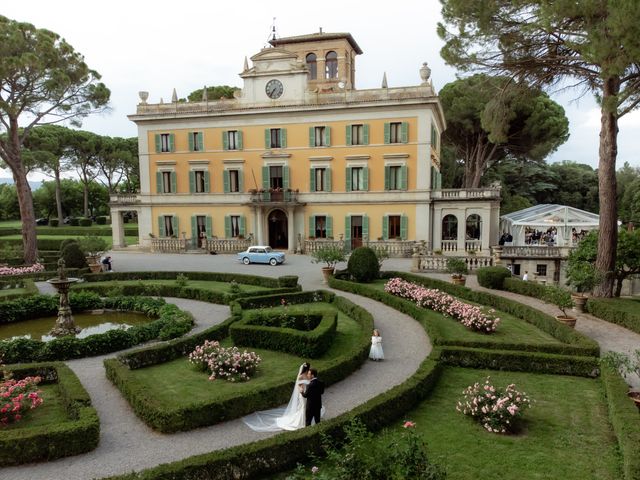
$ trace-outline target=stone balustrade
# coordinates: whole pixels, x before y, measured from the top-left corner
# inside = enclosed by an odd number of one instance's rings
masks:
[[[151,241],[151,248],[152,252],[169,253],[181,253],[186,251],[188,247],[191,243],[191,239],[167,238],[153,238]]]
[[[128,194],[110,194],[110,204],[115,205],[129,205],[134,204],[142,202],[141,201],[138,195],[134,193]]]
[[[216,239],[212,238],[206,240],[206,250],[209,252],[214,252],[220,254],[233,254],[247,250],[248,247],[252,245],[252,238],[240,239],[235,238],[231,239]]]
[[[368,241],[364,240],[362,245],[375,249],[382,249],[386,250],[389,256],[394,258],[403,257],[410,257],[416,245],[415,241],[389,240],[384,240]],[[335,247],[340,249],[344,249],[346,244],[345,240],[317,239],[304,239],[302,246],[303,250],[302,253],[310,255],[319,249],[325,247]]]
[[[447,270],[447,263],[450,258],[459,258],[465,262],[469,271],[471,272],[483,267],[493,266],[493,257],[471,255],[463,257],[459,257],[436,255],[428,255],[415,254],[413,257],[413,261],[412,270],[418,272],[422,271],[439,272],[443,272]]]
[[[557,247],[542,245],[506,246],[492,247],[494,254],[499,252],[500,258],[529,258],[552,259],[563,259],[568,258],[569,253],[575,247],[564,246],[566,247]]]
[[[432,199],[437,200],[449,200],[484,199],[499,199],[501,191],[500,188],[469,188],[467,189],[450,189],[432,190],[431,195]]]

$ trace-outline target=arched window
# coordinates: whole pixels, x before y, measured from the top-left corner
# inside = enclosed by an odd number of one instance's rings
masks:
[[[442,221],[442,240],[457,240],[458,223],[457,216],[449,214],[444,217]]]
[[[309,80],[313,80],[317,79],[317,58],[315,54],[313,53],[309,53],[306,57],[306,64],[308,68],[309,72]]]
[[[326,71],[325,78],[328,79],[338,79],[338,59],[336,51],[331,51],[326,54],[325,61],[325,73]]]
[[[467,217],[466,224],[466,240],[480,240],[481,236],[481,217],[477,214],[472,214]]]

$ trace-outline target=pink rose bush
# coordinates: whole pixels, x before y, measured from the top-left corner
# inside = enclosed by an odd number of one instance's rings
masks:
[[[40,272],[45,270],[44,266],[39,263],[32,264],[34,265],[23,267],[0,267],[0,276],[11,275],[17,275],[31,273],[35,273]]]
[[[225,379],[232,382],[241,381],[248,381],[256,370],[262,358],[254,352],[241,351],[236,347],[225,348],[220,346],[219,342],[215,341],[206,341],[203,345],[197,347],[189,356],[189,362],[202,371],[206,371],[210,374],[209,379],[213,381],[219,378]]]
[[[37,390],[37,386],[41,381],[41,377],[27,377],[21,380],[7,379],[0,383],[0,426],[5,426],[20,421],[23,417],[26,411],[34,409],[43,404],[43,399],[39,396],[41,392]]]
[[[508,433],[513,431],[516,421],[523,415],[524,409],[531,407],[531,401],[525,392],[519,392],[514,384],[510,384],[504,389],[500,389],[492,385],[488,376],[483,385],[476,383],[463,391],[463,399],[457,403],[456,410],[477,420],[487,431],[495,433]]]
[[[385,291],[392,294],[415,302],[417,306],[430,309],[457,320],[469,329],[483,333],[494,333],[501,319],[494,316],[495,310],[491,309],[485,312],[479,307],[462,302],[451,295],[436,289],[430,289],[404,280],[400,278],[392,278],[385,285]]]

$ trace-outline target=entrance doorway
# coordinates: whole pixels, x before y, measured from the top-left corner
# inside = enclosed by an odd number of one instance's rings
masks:
[[[288,223],[286,214],[281,210],[273,210],[268,216],[267,220],[269,235],[269,245],[275,249],[288,249]]]
[[[351,216],[351,249],[353,250],[357,248],[362,246],[363,230],[363,216]]]

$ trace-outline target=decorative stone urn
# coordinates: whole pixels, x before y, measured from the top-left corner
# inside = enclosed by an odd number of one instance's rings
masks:
[[[328,282],[330,278],[334,273],[335,268],[333,267],[322,267],[321,269],[323,276],[324,280],[323,281],[324,284],[328,284]]]
[[[573,300],[574,304],[574,311],[579,312],[577,313],[582,313],[585,311],[585,307],[588,297],[584,295],[579,294],[575,295],[572,294],[571,296]]]
[[[55,326],[49,333],[51,336],[62,336],[75,335],[82,330],[75,325],[69,302],[69,291],[72,284],[78,282],[79,278],[67,278],[64,259],[60,258],[58,261],[58,278],[55,278],[47,280],[57,291],[59,295],[59,306],[58,315]]]

